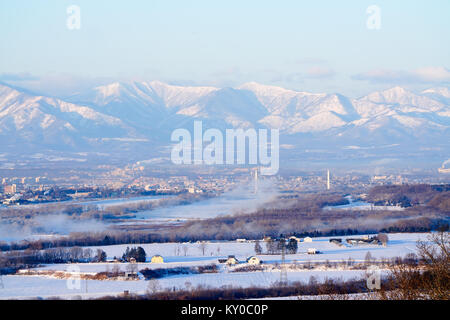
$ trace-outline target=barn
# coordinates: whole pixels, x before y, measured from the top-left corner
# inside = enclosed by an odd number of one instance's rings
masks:
[[[234,265],[239,263],[239,262],[235,257],[234,255],[229,255],[227,260],[226,263],[228,265]]]
[[[160,255],[154,255],[153,257],[152,255],[151,262],[152,263],[164,263],[163,257]]]
[[[255,265],[259,265],[261,262],[259,258],[255,256],[251,256],[247,258],[246,262],[249,264]]]

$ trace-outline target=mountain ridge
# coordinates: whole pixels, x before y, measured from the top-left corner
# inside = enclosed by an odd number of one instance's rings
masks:
[[[205,127],[220,128],[249,128],[254,127],[279,129],[282,136],[299,137],[301,144],[312,135],[320,142],[337,141],[341,144],[369,144],[390,142],[411,144],[415,141],[432,145],[437,144],[446,146],[450,130],[450,90],[444,87],[432,88],[416,93],[401,87],[395,87],[385,90],[372,92],[360,98],[350,98],[338,93],[313,93],[293,90],[250,82],[234,88],[222,88],[203,86],[176,86],[157,81],[115,82],[73,95],[65,99],[44,96],[0,82],[0,135],[3,146],[21,143],[54,149],[74,148],[83,150],[94,144],[97,148],[104,140],[131,141],[151,141],[157,144],[167,144],[174,129],[184,127],[191,130],[192,120],[202,120]]]

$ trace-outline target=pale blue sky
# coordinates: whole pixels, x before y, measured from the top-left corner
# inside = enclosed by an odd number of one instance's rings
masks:
[[[359,96],[375,89],[385,88],[398,84],[414,88],[448,85],[450,81],[450,0],[420,1],[367,1],[361,0],[331,1],[197,0],[149,0],[145,1],[53,0],[0,0],[0,80],[53,93],[64,92],[64,86],[83,87],[114,80],[159,80],[175,83],[224,86],[234,86],[250,81],[315,92],[339,92],[352,96]],[[81,30],[70,30],[66,27],[67,7],[74,4],[81,8]],[[365,11],[369,5],[377,5],[381,10],[381,30],[369,30],[366,26],[368,15]]]

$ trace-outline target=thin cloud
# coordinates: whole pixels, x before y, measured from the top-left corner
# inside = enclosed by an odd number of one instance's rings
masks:
[[[307,79],[326,79],[334,77],[335,73],[334,70],[328,67],[320,66],[313,66],[302,72],[294,72],[286,74],[279,74],[275,77],[271,78],[273,82],[298,83],[303,83]]]
[[[442,66],[440,67],[428,67],[420,68],[410,71],[397,70],[377,69],[355,75],[351,77],[354,80],[359,80],[368,81],[371,83],[419,83],[450,83],[450,70]]]
[[[309,57],[305,57],[307,58],[303,58],[295,60],[294,62],[298,64],[323,64],[327,63],[327,61],[323,59],[319,58]]]
[[[306,77],[309,78],[314,78],[318,79],[329,78],[333,77],[335,74],[334,70],[328,67],[318,66],[312,66],[314,67],[310,67],[306,72]]]
[[[15,82],[20,81],[30,81],[39,80],[39,77],[33,75],[29,73],[4,73],[0,74],[0,80],[3,81],[11,81]]]

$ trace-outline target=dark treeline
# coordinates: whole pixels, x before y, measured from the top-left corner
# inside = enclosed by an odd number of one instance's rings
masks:
[[[191,221],[180,227],[175,231],[195,238],[202,234],[208,239],[224,240],[240,238],[259,239],[264,236],[278,237],[280,234],[300,236],[336,236],[366,233],[391,232],[425,232],[443,227],[448,229],[450,211],[445,208],[450,199],[450,193],[443,187],[437,191],[431,186],[424,187],[420,186],[419,190],[423,189],[427,194],[430,189],[436,194],[423,197],[427,202],[411,206],[402,210],[350,210],[322,209],[331,203],[339,203],[339,196],[326,194],[301,195],[296,199],[285,200],[278,206],[274,205],[269,208],[264,208],[252,213],[239,214],[198,221]],[[410,185],[407,190],[415,190]]]
[[[130,299],[141,300],[145,299],[158,300],[228,300],[253,299],[271,297],[301,296],[304,295],[333,295],[353,293],[363,293],[367,292],[366,280],[358,279],[344,281],[328,279],[319,284],[313,276],[308,283],[296,282],[287,285],[283,285],[276,283],[270,287],[258,287],[240,288],[233,287],[211,288],[200,286],[194,289],[188,290],[167,290],[155,292],[149,292],[145,295],[111,296],[100,298],[108,300]]]
[[[124,244],[160,243],[165,242],[191,242],[201,240],[235,240],[236,238],[259,239],[265,235],[277,237],[281,234],[286,235],[295,235],[299,237],[341,236],[363,234],[375,234],[379,232],[426,232],[443,228],[448,231],[448,222],[445,220],[433,220],[428,218],[424,218],[419,220],[401,220],[396,224],[381,228],[361,228],[357,229],[347,228],[338,229],[306,231],[300,232],[293,228],[291,233],[285,231],[281,233],[278,228],[264,230],[256,232],[247,232],[245,228],[242,229],[230,230],[230,226],[226,226],[226,231],[223,230],[222,220],[214,219],[208,220],[210,224],[207,229],[203,224],[207,221],[194,223],[184,227],[175,227],[171,232],[152,233],[139,231],[129,232],[105,233],[73,233],[69,236],[55,239],[50,239],[30,241],[13,242],[13,243],[0,242],[0,251],[10,251],[31,249],[36,250],[65,247],[83,246],[102,246]],[[204,227],[203,231],[192,232],[189,228],[194,225],[196,230],[200,223],[200,228]],[[220,233],[215,234],[219,229]],[[235,224],[231,222],[231,227]]]
[[[377,205],[399,205],[403,207],[409,207],[419,205],[426,205],[450,213],[450,184],[437,185],[420,184],[416,185],[386,185],[373,187],[369,192],[366,200]]]
[[[82,246],[100,246],[120,244],[141,243],[163,242],[167,242],[169,238],[160,235],[143,232],[119,232],[115,233],[107,232],[100,232],[96,233],[92,232],[77,232],[65,237],[50,239],[42,239],[31,241],[24,241],[8,243],[6,242],[0,242],[0,250],[3,251],[26,250],[26,249],[39,250],[53,248]]]
[[[180,267],[168,268],[148,269],[148,268],[140,270],[140,273],[144,276],[146,280],[157,279],[175,275],[181,275],[209,273],[217,273],[218,269],[217,265],[213,264],[201,266],[193,267]]]
[[[9,252],[0,254],[0,274],[13,273],[17,270],[23,268],[27,268],[41,264],[72,263],[102,262],[106,261],[107,256],[103,250],[99,249],[95,251],[89,248],[84,249],[79,247],[64,248],[60,247],[58,248],[54,248],[43,250],[37,250],[29,249],[22,251]]]

